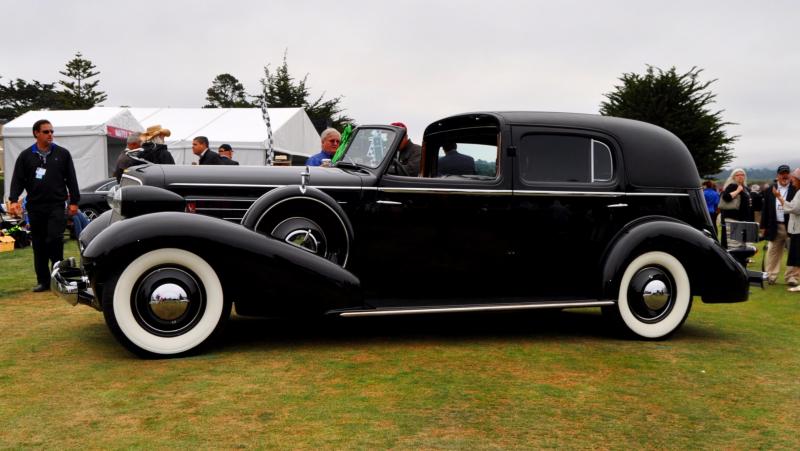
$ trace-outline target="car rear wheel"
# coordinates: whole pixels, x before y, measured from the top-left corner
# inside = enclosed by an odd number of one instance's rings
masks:
[[[103,291],[103,309],[106,322],[118,341],[134,353],[143,357],[174,356],[190,352],[205,344],[214,334],[220,330],[230,314],[230,303],[225,301],[220,281],[214,269],[198,255],[181,249],[167,248],[151,251],[137,258],[122,269]]]
[[[663,339],[668,337],[683,324],[689,313],[692,301],[689,277],[682,264],[673,256],[664,252],[655,251],[645,253],[637,257],[628,265],[621,278],[617,304],[613,307],[607,308],[605,312],[610,313],[634,335],[646,339]]]

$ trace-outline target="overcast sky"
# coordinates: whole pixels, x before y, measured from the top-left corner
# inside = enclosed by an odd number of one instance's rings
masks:
[[[645,72],[647,64],[667,69],[675,65],[681,73],[695,66],[703,68],[703,80],[717,79],[711,89],[718,95],[714,109],[724,110],[723,119],[739,124],[728,128],[728,133],[741,136],[735,145],[736,165],[769,167],[780,161],[800,161],[800,152],[794,134],[800,113],[798,73],[800,68],[800,2],[784,1],[523,1],[263,1],[217,0],[170,1],[5,0],[0,3],[0,77],[54,82],[67,61],[78,51],[97,65],[101,82],[99,88],[109,94],[104,106],[170,107],[199,107],[205,104],[205,93],[216,74],[231,73],[253,94],[266,64],[277,67],[287,49],[290,73],[299,79],[307,73],[312,94],[342,95],[346,114],[362,124],[404,121],[417,142],[427,124],[443,116],[477,110],[523,110],[597,113],[604,94],[612,90],[623,72]]]

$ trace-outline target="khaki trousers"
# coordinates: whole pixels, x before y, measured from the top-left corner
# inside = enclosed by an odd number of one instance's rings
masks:
[[[769,280],[774,282],[777,279],[784,253],[788,240],[788,236],[785,224],[779,223],[777,226],[777,232],[774,241],[769,241],[765,264],[765,270],[768,274]],[[800,267],[787,266],[784,276],[785,280],[792,278],[800,279]]]

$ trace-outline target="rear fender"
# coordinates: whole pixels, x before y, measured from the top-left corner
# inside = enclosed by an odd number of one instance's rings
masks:
[[[301,311],[308,313],[320,313],[332,309],[361,306],[360,281],[350,272],[331,262],[291,245],[267,238],[244,227],[211,217],[185,213],[163,212],[144,215],[114,223],[95,237],[83,251],[84,263],[101,291],[103,282],[135,258],[151,250],[162,248],[179,248],[197,254],[212,266],[222,281],[225,294],[245,310],[252,307],[273,312]]]
[[[667,217],[649,217],[629,224],[615,236],[607,248],[601,264],[602,290],[604,298],[614,299],[618,297],[620,278],[628,264],[636,257],[648,251],[662,251],[674,256],[683,264],[689,276],[692,294],[702,296],[704,302],[736,302],[748,300],[749,286],[747,272],[714,239],[686,224]]]

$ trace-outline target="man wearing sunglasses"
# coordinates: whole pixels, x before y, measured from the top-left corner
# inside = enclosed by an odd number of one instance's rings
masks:
[[[37,142],[21,153],[16,161],[10,187],[11,212],[20,216],[21,210],[18,200],[24,190],[27,194],[27,207],[34,251],[34,266],[37,278],[37,285],[32,289],[35,293],[49,290],[50,274],[48,259],[52,264],[63,259],[63,235],[66,224],[64,212],[64,201],[69,198],[69,215],[73,216],[77,213],[80,196],[73,160],[69,151],[53,143],[53,125],[48,120],[37,120],[33,126],[33,135]]]
[[[341,135],[335,128],[328,128],[321,133],[321,148],[320,152],[308,158],[306,162],[306,166],[330,166],[330,162],[339,146],[341,141]]]

